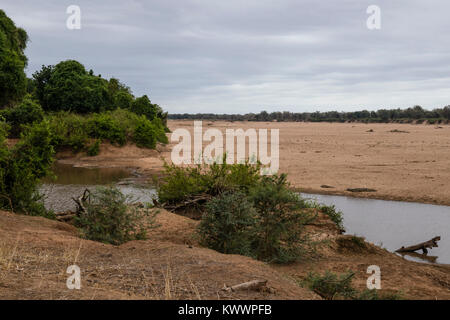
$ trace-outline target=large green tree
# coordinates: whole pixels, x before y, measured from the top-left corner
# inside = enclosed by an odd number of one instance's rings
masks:
[[[33,75],[35,81],[36,91],[36,95],[40,102],[44,110],[55,111],[60,110],[71,111],[79,113],[100,112],[114,109],[114,102],[109,90],[109,82],[99,76],[94,75],[92,71],[88,72],[82,64],[73,60],[68,60],[59,63],[55,66],[45,66]]]
[[[28,39],[27,33],[22,29],[16,27],[14,23],[6,14],[3,10],[0,10],[0,107],[8,106],[20,100],[22,96],[26,93],[27,85],[27,79],[24,70],[27,65],[27,59],[24,53]]]

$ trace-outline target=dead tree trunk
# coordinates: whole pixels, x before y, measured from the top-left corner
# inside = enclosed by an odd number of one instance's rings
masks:
[[[81,196],[77,198],[72,198],[77,205],[76,215],[79,216],[83,213],[86,213],[87,211],[85,205],[86,202],[90,203],[90,191],[89,189],[85,189],[85,190]]]
[[[427,254],[428,252],[427,248],[432,249],[430,248],[437,247],[438,247],[437,241],[438,241],[442,238],[439,236],[437,236],[432,239],[428,241],[417,244],[412,246],[406,247],[403,246],[399,249],[395,251],[398,252],[414,252],[418,250],[422,250],[424,254]]]
[[[230,292],[234,291],[243,290],[260,290],[265,287],[266,287],[267,284],[267,280],[254,280],[247,282],[243,283],[233,286],[229,287],[225,285],[223,289],[222,290]]]

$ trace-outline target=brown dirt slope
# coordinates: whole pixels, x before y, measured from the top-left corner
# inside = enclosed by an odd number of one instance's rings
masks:
[[[70,225],[37,217],[29,217],[0,211],[0,299],[321,299],[317,295],[306,289],[300,287],[297,283],[306,277],[309,272],[322,273],[328,270],[337,273],[343,273],[349,270],[356,272],[354,284],[357,289],[364,290],[368,275],[366,271],[369,265],[380,265],[382,276],[382,291],[387,292],[401,292],[403,298],[414,299],[450,299],[450,266],[424,264],[408,261],[371,244],[356,242],[349,236],[340,235],[328,218],[322,215],[315,223],[307,228],[311,242],[315,244],[315,252],[298,263],[287,265],[270,265],[237,255],[224,255],[199,246],[195,236],[195,228],[198,222],[166,211],[162,209],[158,217],[159,228],[151,231],[147,241],[133,241],[120,246],[113,246],[91,241],[80,239],[76,229]],[[269,290],[227,293],[220,290],[225,284],[234,285],[254,279],[268,279]],[[80,266],[82,274],[82,290],[68,290],[66,286],[66,268],[73,264]]]
[[[146,241],[133,241],[117,247],[96,242],[80,239],[72,226],[38,217],[29,217],[0,211],[0,299],[227,299],[318,299],[317,295],[300,287],[292,280],[263,263],[245,257],[234,255],[224,255],[208,249],[197,247],[191,237],[196,222],[164,211],[160,214],[159,221],[162,226],[150,234],[150,239]],[[267,279],[270,290],[265,291],[246,291],[225,293],[220,290],[225,284],[234,285],[254,279]],[[67,277],[66,268],[75,263],[81,268],[82,284],[81,290],[68,290],[66,286]]]

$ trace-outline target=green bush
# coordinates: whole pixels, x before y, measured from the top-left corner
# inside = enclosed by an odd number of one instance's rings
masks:
[[[313,218],[305,209],[308,205],[300,196],[290,189],[285,175],[275,176],[260,176],[261,165],[247,163],[229,165],[224,160],[221,164],[215,163],[207,165],[192,167],[181,167],[165,164],[165,174],[162,181],[157,188],[158,199],[164,207],[181,209],[188,213],[192,216],[192,211],[196,212],[196,216],[202,219],[199,229],[199,237],[204,245],[224,253],[235,253],[244,254],[267,262],[284,263],[294,261],[300,258],[303,251],[303,240],[302,236],[304,225],[310,222]]]
[[[138,115],[144,115],[147,119],[152,120],[162,111],[160,107],[156,104],[152,104],[147,95],[144,95],[144,96],[137,98],[132,102],[131,107],[131,111],[137,114]]]
[[[348,272],[339,276],[326,270],[325,275],[321,275],[313,273],[309,273],[307,277],[301,283],[305,285],[325,299],[330,300],[341,299],[348,300],[401,300],[402,296],[401,292],[386,292],[380,293],[377,289],[370,290],[366,289],[363,291],[358,291],[352,287],[352,281],[355,274],[351,271]]]
[[[99,154],[100,150],[100,148],[101,140],[97,139],[92,143],[92,144],[87,147],[87,155],[90,156],[95,156]]]
[[[278,263],[286,263],[298,260],[301,256],[303,250],[301,244],[304,225],[310,222],[315,218],[304,210],[307,206],[304,200],[296,193],[289,189],[285,173],[278,176],[264,176],[261,183],[250,189],[249,198],[252,202],[258,214],[257,223],[256,254],[259,260]]]
[[[83,236],[87,239],[118,245],[131,240],[142,240],[147,238],[147,229],[156,227],[155,218],[157,212],[146,208],[141,208],[131,205],[132,198],[121,193],[120,190],[114,187],[104,187],[98,189],[90,195],[90,202],[87,203],[86,212],[75,218],[75,225],[81,229]]]
[[[19,101],[26,92],[27,84],[27,79],[24,70],[27,65],[27,59],[24,53],[28,39],[27,33],[22,28],[17,28],[12,20],[6,15],[4,11],[0,9],[0,107],[9,106]]]
[[[260,164],[253,165],[248,162],[241,164],[227,164],[224,157],[222,163],[215,162],[209,165],[200,165],[193,167],[182,167],[167,163],[164,165],[165,171],[162,179],[158,182],[157,193],[159,201],[164,204],[173,205],[188,201],[200,195],[215,196],[228,191],[242,191],[246,194],[250,188],[256,185],[261,181],[260,170]]]
[[[31,215],[40,215],[52,217],[52,213],[45,210],[41,197],[37,191],[37,185],[41,179],[50,173],[54,152],[51,144],[50,131],[48,123],[44,121],[28,128],[22,134],[21,139],[12,149],[8,149],[4,141],[5,133],[4,125],[0,133],[0,208]]]
[[[155,125],[143,116],[139,116],[127,110],[119,109],[98,114],[82,115],[66,112],[58,112],[48,115],[47,118],[49,120],[52,133],[52,143],[57,151],[68,148],[76,152],[85,151],[88,153],[95,151],[96,146],[91,144],[91,139],[100,140],[106,140],[114,144],[121,146],[130,141],[135,142],[139,147],[155,148],[157,141],[164,143],[168,143],[163,127]],[[157,138],[164,134],[165,140],[161,138]]]
[[[79,62],[72,60],[68,60],[59,63],[55,66],[43,66],[42,70],[37,72],[33,75],[37,90],[36,94],[38,98],[42,99],[40,102],[44,110],[49,111],[59,111],[61,110],[79,113],[100,112],[113,109],[114,103],[108,89],[108,81],[99,76],[95,76],[92,72],[87,72],[84,66]]]
[[[67,148],[77,152],[84,150],[89,140],[89,136],[86,118],[76,114],[68,112],[60,112],[46,116],[50,124],[50,129],[52,133],[52,144],[57,152]]]
[[[118,146],[122,146],[127,142],[126,131],[121,126],[120,122],[116,119],[109,113],[103,113],[99,114],[95,114],[90,117],[87,122],[87,126],[90,137],[104,140],[108,140],[110,143],[120,145]]]
[[[340,299],[351,299],[357,294],[356,290],[352,286],[352,279],[355,274],[350,271],[347,273],[339,276],[333,273],[326,271],[323,276],[313,273],[309,273],[307,277],[304,282],[310,289],[325,299],[329,300]]]
[[[217,251],[227,254],[238,254],[255,257],[253,246],[257,213],[251,202],[247,198],[245,194],[238,192],[234,193],[225,193],[218,197],[214,198],[206,204],[206,209],[199,226],[198,231],[202,244]]]
[[[32,100],[31,96],[27,95],[24,99],[20,104],[14,107],[5,109],[0,112],[0,115],[4,117],[4,118],[11,128],[10,133],[10,137],[17,138],[19,137],[21,132],[22,132],[23,126],[31,124],[42,121],[44,117],[44,112],[39,104]]]
[[[337,210],[335,206],[336,205],[328,205],[313,203],[310,205],[315,208],[321,212],[329,217],[336,225],[340,230],[344,230],[343,221],[343,214],[342,212]]]
[[[135,126],[133,136],[133,140],[138,147],[144,147],[152,149],[156,148],[156,130],[152,123],[144,117],[142,117]]]

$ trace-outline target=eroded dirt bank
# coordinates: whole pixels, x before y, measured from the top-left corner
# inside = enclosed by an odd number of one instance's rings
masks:
[[[368,275],[366,271],[368,266],[374,264],[380,266],[382,274],[382,292],[401,292],[403,298],[416,299],[450,299],[450,267],[422,264],[404,260],[384,250],[369,244],[363,249],[356,247],[345,236],[339,235],[331,222],[324,217],[308,229],[311,238],[317,241],[315,254],[306,256],[303,262],[284,266],[270,265],[237,255],[224,255],[199,246],[194,238],[195,228],[198,222],[163,210],[158,217],[161,227],[150,232],[148,240],[130,242],[118,247],[80,239],[75,228],[70,225],[37,217],[30,217],[0,211],[0,299],[322,299],[318,295],[298,285],[310,270],[320,274],[328,270],[341,274],[349,270],[356,272],[354,283],[356,288],[364,290]],[[254,279],[268,280],[268,289],[261,291],[242,291],[227,293],[220,290],[225,284],[234,285]],[[66,268],[74,263],[81,268],[82,290],[69,290],[66,286]]]
[[[401,124],[300,123],[203,121],[203,133],[210,128],[217,128],[223,132],[227,129],[280,129],[280,171],[289,173],[289,179],[293,186],[304,192],[346,195],[352,196],[450,205],[450,126],[417,125]],[[63,162],[85,166],[118,166],[138,168],[142,171],[150,174],[161,172],[163,159],[170,161],[171,148],[176,144],[172,143],[167,146],[159,146],[157,150],[147,150],[129,146],[119,148],[104,144],[98,157],[89,157],[81,155],[75,156],[69,153],[59,155]],[[193,132],[193,121],[169,121],[168,126],[173,131],[180,127]],[[346,189],[365,188],[376,190],[375,192],[351,192]],[[209,142],[203,142],[205,147]]]

